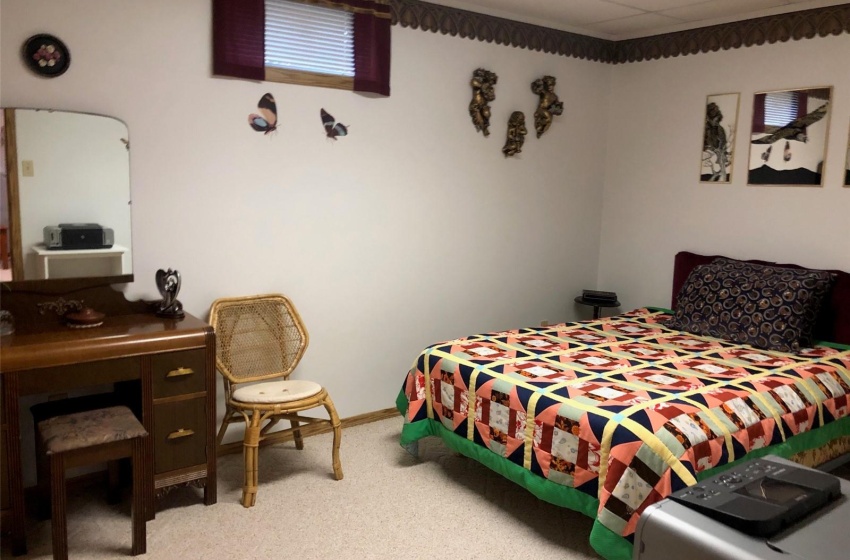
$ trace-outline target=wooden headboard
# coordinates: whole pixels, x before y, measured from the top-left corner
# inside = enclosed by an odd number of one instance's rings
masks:
[[[850,273],[837,270],[829,270],[836,275],[836,280],[831,290],[827,295],[819,315],[818,322],[814,331],[815,339],[850,345]],[[684,251],[678,253],[675,257],[671,304],[671,308],[675,309],[679,291],[690,273],[696,266],[709,263],[722,255],[716,255],[706,256]],[[789,268],[805,269],[807,268],[793,264],[784,264],[766,261],[754,260],[749,260],[745,262]]]

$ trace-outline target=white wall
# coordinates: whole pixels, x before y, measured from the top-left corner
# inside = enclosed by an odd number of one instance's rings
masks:
[[[2,0],[0,71],[2,106],[48,107],[108,114],[127,122],[131,137],[132,214],[135,283],[128,289],[131,297],[155,298],[154,273],[160,267],[178,268],[184,277],[180,298],[189,312],[206,319],[210,303],[217,297],[281,291],[293,298],[311,333],[311,345],[296,375],[325,383],[344,417],[393,406],[405,373],[422,348],[434,342],[476,332],[571,319],[588,311],[574,306],[571,298],[596,280],[611,66],[393,26],[392,97],[375,100],[343,91],[211,77],[210,1]],[[537,99],[529,84],[543,74],[555,75],[566,109],[540,141],[530,133],[521,156],[505,160],[501,152],[509,114],[523,109],[530,124]],[[55,34],[71,49],[72,62],[66,74],[53,80],[31,75],[19,59],[20,44],[37,31]],[[479,65],[499,74],[489,139],[475,132],[468,115],[471,73]],[[250,129],[246,117],[267,90],[277,99],[280,128],[267,137]],[[350,135],[335,142],[325,138],[319,115],[322,106],[350,128]]]
[[[850,120],[850,34],[617,66],[613,70],[607,141],[607,155],[598,287],[617,291],[625,309],[643,305],[670,306],[673,256],[681,250],[746,258],[791,262],[806,266],[850,270],[850,190],[843,188],[847,127]],[[825,172],[825,187],[790,187],[746,186],[752,104],[754,92],[828,85],[834,86]],[[706,94],[741,91],[732,183],[725,185],[699,183],[699,168]]]

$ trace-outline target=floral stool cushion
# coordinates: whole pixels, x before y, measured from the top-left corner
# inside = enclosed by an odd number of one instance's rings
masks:
[[[105,408],[54,417],[38,423],[38,427],[48,455],[125,440],[148,435],[144,428],[129,409],[123,406]]]

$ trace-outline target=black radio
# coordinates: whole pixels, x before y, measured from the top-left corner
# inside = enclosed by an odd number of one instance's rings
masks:
[[[106,249],[112,247],[114,243],[114,232],[111,228],[107,228],[95,223],[64,223],[57,226],[44,226],[44,244],[47,249],[52,250]]]
[[[582,292],[582,299],[590,303],[597,302],[604,304],[612,304],[617,303],[617,295],[615,292],[584,289]]]
[[[765,460],[758,459],[705,480],[696,485],[674,492],[670,498],[705,515],[753,536],[770,537],[819,508],[841,496],[840,482],[838,478],[826,473]]]

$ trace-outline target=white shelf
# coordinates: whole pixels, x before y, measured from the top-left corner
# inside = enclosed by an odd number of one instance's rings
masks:
[[[66,250],[49,250],[43,245],[36,245],[31,248],[36,255],[36,271],[38,279],[49,279],[50,275],[49,266],[51,261],[62,260],[103,259],[109,259],[111,266],[111,275],[121,275],[125,274],[123,266],[123,256],[128,250],[127,248],[119,245],[114,245],[110,248],[98,249]]]

